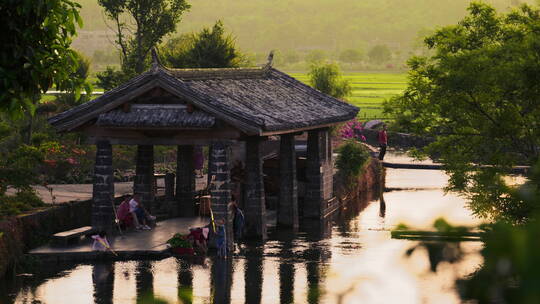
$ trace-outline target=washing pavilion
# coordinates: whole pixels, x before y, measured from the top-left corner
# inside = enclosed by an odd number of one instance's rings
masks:
[[[222,218],[230,223],[233,217],[227,205],[231,199],[231,151],[240,147],[244,150],[245,178],[243,185],[246,232],[250,237],[266,239],[265,192],[263,178],[261,144],[270,137],[279,136],[279,186],[278,225],[298,227],[298,204],[295,141],[295,137],[307,131],[306,181],[303,216],[320,218],[333,194],[333,173],[331,141],[329,137],[329,127],[357,116],[358,108],[322,93],[306,85],[271,66],[271,60],[263,67],[247,68],[191,69],[172,69],[162,66],[154,52],[151,70],[137,76],[97,98],[68,110],[49,119],[49,123],[59,132],[79,132],[85,135],[88,144],[96,145],[93,193],[92,226],[98,229],[112,230],[114,222],[113,200],[114,196],[113,145],[137,145],[136,174],[134,182],[134,192],[142,194],[143,204],[149,208],[154,200],[154,145],[177,145],[176,198],[179,215],[192,215],[195,190],[195,175],[193,161],[194,145],[211,145],[209,160],[212,164],[209,174],[216,177],[210,191],[212,208],[215,218]]]

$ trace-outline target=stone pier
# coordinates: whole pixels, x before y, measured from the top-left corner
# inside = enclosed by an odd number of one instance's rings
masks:
[[[155,197],[154,192],[155,194],[154,171],[154,147],[151,145],[137,145],[136,174],[134,182],[134,193],[137,193],[141,194],[142,203],[145,208],[150,211],[152,210],[153,204]]]
[[[279,196],[278,219],[278,225],[281,227],[289,227],[294,229],[298,229],[298,201],[297,186],[296,161],[295,142],[293,134],[286,134],[281,136],[279,160],[280,162],[280,189]]]
[[[326,203],[333,195],[333,174],[332,151],[328,129],[317,129],[308,131],[306,170],[306,195],[304,205],[304,217],[313,218],[320,218],[324,216]]]
[[[261,152],[261,142],[263,139],[259,137],[252,137],[247,140],[246,145],[246,166],[245,189],[245,201],[246,237],[265,240],[267,236],[266,217],[265,196],[263,176],[263,163]]]
[[[225,219],[227,230],[227,241],[229,250],[233,248],[233,215],[228,206],[231,200],[230,177],[230,154],[229,147],[222,143],[214,143],[211,150],[210,160],[213,164],[210,175],[215,176],[213,184],[210,191],[211,195],[211,207],[215,220],[221,219]]]
[[[194,146],[190,145],[180,145],[177,149],[176,197],[178,203],[179,211],[178,213],[182,216],[191,216],[195,215],[195,207],[194,196],[196,191],[195,187],[196,179],[195,181],[194,158]]]
[[[113,232],[114,213],[112,205],[114,201],[114,181],[112,163],[112,147],[109,141],[102,140],[104,141],[98,141],[96,145],[96,157],[94,171],[92,215],[91,221],[93,227],[99,230],[104,230],[109,233]]]

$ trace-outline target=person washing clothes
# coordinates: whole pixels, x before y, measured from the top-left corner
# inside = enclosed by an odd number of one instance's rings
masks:
[[[226,258],[227,255],[226,232],[225,220],[221,218],[216,221],[216,239],[217,253],[218,257],[222,258]]]
[[[106,232],[101,230],[98,234],[90,236],[94,241],[92,246],[92,250],[97,251],[106,251],[110,249],[110,245],[107,239]]]

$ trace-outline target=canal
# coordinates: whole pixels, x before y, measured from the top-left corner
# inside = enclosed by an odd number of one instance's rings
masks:
[[[405,252],[419,242],[391,239],[389,230],[401,222],[416,228],[429,229],[436,218],[443,217],[452,224],[476,225],[481,222],[470,215],[462,198],[452,193],[445,194],[443,190],[447,180],[443,172],[432,170],[386,169],[386,190],[382,196],[352,204],[325,222],[304,222],[298,234],[285,231],[273,232],[265,244],[244,244],[229,260],[221,260],[211,257],[204,260],[185,260],[170,258],[159,261],[135,261],[66,265],[43,265],[34,275],[18,276],[0,285],[0,303],[234,303],[460,303],[459,297],[454,287],[454,280],[472,272],[483,262],[479,252],[482,243],[472,242],[460,244],[466,254],[460,262],[454,264],[440,263],[435,273],[431,271],[427,252],[418,249],[408,258]],[[403,161],[407,157],[390,153],[387,160]]]

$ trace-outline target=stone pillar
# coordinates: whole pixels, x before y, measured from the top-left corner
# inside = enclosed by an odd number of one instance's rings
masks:
[[[308,132],[306,170],[306,194],[303,211],[305,217],[314,218],[320,218],[324,216],[326,203],[333,195],[333,172],[332,151],[328,129],[309,130]]]
[[[95,165],[94,170],[93,193],[92,216],[91,221],[93,227],[99,230],[104,230],[110,233],[113,231],[113,225],[115,216],[112,204],[114,203],[114,181],[112,163],[112,147],[109,141],[98,141],[97,144]]]
[[[154,199],[155,188],[154,177],[154,150],[152,145],[137,145],[136,174],[133,188],[135,193],[141,194],[142,203],[147,210],[152,210]]]
[[[246,237],[265,240],[267,236],[266,217],[265,196],[263,176],[263,162],[261,152],[261,138],[255,137],[250,137],[246,143],[246,156],[245,191],[245,212],[246,226],[245,231]]]
[[[217,143],[212,145],[210,158],[208,159],[213,163],[210,174],[216,176],[210,191],[211,197],[211,207],[215,220],[222,219],[226,219],[226,229],[227,233],[226,238],[229,250],[232,250],[234,244],[233,239],[233,216],[232,212],[228,206],[231,200],[230,177],[230,154],[229,147],[221,143]]]
[[[179,214],[183,216],[195,216],[195,203],[194,199],[195,191],[195,185],[194,156],[194,146],[190,145],[179,145],[177,151],[176,196],[177,201],[178,199],[179,210]]]
[[[287,134],[281,136],[279,159],[280,163],[280,188],[279,197],[278,220],[278,225],[282,227],[291,227],[294,229],[298,229],[298,202],[297,187],[296,164],[295,142],[293,134]]]
[[[174,199],[175,187],[175,174],[173,173],[166,173],[164,180],[165,190],[165,197],[167,201],[170,201]]]

